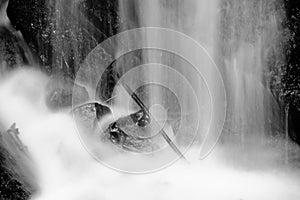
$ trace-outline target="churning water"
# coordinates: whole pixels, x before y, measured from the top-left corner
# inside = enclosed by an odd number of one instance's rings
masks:
[[[172,0],[153,0],[127,1],[119,2],[121,19],[127,22],[122,25],[122,30],[148,26],[174,29],[188,35],[200,43],[213,58],[223,78],[228,102],[225,128],[220,143],[206,159],[198,160],[199,154],[198,145],[193,146],[186,154],[189,164],[179,161],[165,169],[154,173],[134,176],[117,172],[102,165],[91,156],[82,145],[77,133],[75,124],[67,110],[53,112],[46,106],[47,86],[52,81],[42,73],[31,70],[18,70],[7,75],[0,81],[0,120],[7,128],[15,121],[20,131],[20,138],[28,148],[31,154],[37,179],[38,193],[33,196],[32,200],[64,200],[133,199],[203,199],[248,200],[300,199],[300,187],[299,170],[295,164],[283,164],[284,157],[281,142],[275,143],[272,138],[272,131],[282,131],[277,106],[269,92],[265,74],[268,52],[272,50],[271,45],[279,41],[275,33],[280,27],[278,21],[282,16],[282,12],[271,7],[276,0],[235,1],[201,0],[188,1]],[[178,66],[183,74],[188,65],[174,55],[168,55],[152,50],[144,50],[141,57],[144,63],[155,63],[138,72],[141,77],[157,80],[163,79],[171,85],[177,80],[170,75],[165,75],[163,69],[155,67],[160,62]],[[155,87],[141,88],[148,91],[150,105],[163,102],[165,91]],[[202,105],[207,105],[209,101],[209,93],[202,79],[190,80],[199,89],[196,93],[202,97]],[[193,111],[193,105],[186,96],[186,88],[178,84],[177,93],[187,105],[182,105],[186,116]],[[168,39],[147,34],[142,36],[142,43],[149,44],[153,42],[163,43]],[[201,118],[204,122],[208,121],[205,114],[211,110],[204,106]],[[61,0],[56,2],[58,12],[63,8],[62,4],[69,1]],[[213,84],[216,74],[210,73],[211,77],[203,77]],[[76,13],[76,0],[69,5]],[[119,60],[117,68],[122,68],[122,64]],[[195,57],[194,53],[191,48],[190,54]],[[61,47],[57,46],[57,54]],[[216,90],[222,90],[216,86]]]
[[[123,174],[103,166],[91,157],[81,144],[76,132],[74,123],[70,115],[65,112],[54,113],[46,108],[44,101],[48,78],[41,73],[28,70],[22,70],[12,74],[5,79],[1,81],[0,92],[0,117],[7,127],[15,121],[18,125],[21,133],[20,137],[31,153],[36,172],[39,191],[32,199],[37,200],[60,199],[64,200],[87,199],[117,199],[121,198],[130,199],[180,199],[184,198],[195,199],[293,199],[299,199],[299,172],[291,167],[278,165],[277,161],[282,155],[272,149],[258,149],[254,152],[249,151],[245,154],[232,152],[230,147],[219,147],[206,160],[198,161],[198,150],[191,149],[187,155],[190,164],[179,162],[159,172],[142,175],[135,175]],[[254,162],[256,167],[249,167]],[[245,161],[244,156],[250,159]],[[258,151],[262,156],[257,156]]]

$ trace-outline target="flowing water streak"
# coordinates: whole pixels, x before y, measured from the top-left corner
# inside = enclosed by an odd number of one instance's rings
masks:
[[[198,153],[191,149],[190,157],[193,164],[189,166],[177,164],[158,173],[141,176],[131,176],[118,173],[104,167],[91,158],[82,146],[78,138],[71,119],[66,113],[54,113],[48,110],[44,103],[47,78],[42,74],[31,71],[20,71],[0,83],[0,118],[7,128],[15,121],[20,129],[22,141],[27,145],[36,165],[40,192],[32,199],[37,200],[68,200],[85,199],[89,200],[122,198],[127,199],[181,199],[185,198],[192,199],[258,199],[299,199],[299,173],[288,173],[288,169],[277,169],[277,165],[271,162],[266,163],[273,154],[261,149],[256,150],[252,156],[256,158],[258,152],[266,155],[260,161],[268,165],[267,172],[260,169],[259,161],[250,159],[247,164],[254,162],[259,171],[242,169],[236,162],[233,166],[220,162],[222,156],[213,155],[206,160],[201,162],[191,158]],[[241,44],[239,50],[233,49],[230,45],[228,52],[235,52],[236,57],[232,59],[229,53],[228,68],[221,70],[227,78],[227,86],[235,98],[233,112],[236,112],[240,121],[235,120],[233,124],[248,123],[248,119],[255,119],[254,125],[259,122],[258,130],[260,130],[265,120],[260,121],[256,119],[262,119],[261,104],[253,110],[254,105],[251,101],[262,102],[262,91],[257,85],[253,85],[260,77],[262,66],[253,64],[251,58],[259,56],[263,51],[254,54],[254,49],[261,49],[261,43],[257,42],[253,47],[246,44]],[[183,21],[176,22],[175,18],[164,18],[177,23],[169,22],[165,24],[176,24],[184,30],[194,34],[197,39],[202,41],[210,53],[214,52],[215,42],[209,27],[217,25],[215,19],[210,17],[218,11],[215,1],[195,1],[191,3],[174,4],[170,1],[164,6],[171,9],[167,13],[178,14]],[[259,66],[254,78],[239,71],[240,63],[247,63],[242,66],[249,66],[249,70],[253,70],[253,66]],[[242,108],[250,104],[251,111],[244,115]],[[245,93],[250,93],[242,101],[239,97]],[[202,26],[191,26],[197,20]],[[249,51],[251,56],[250,61],[245,58]],[[187,8],[185,12],[178,12],[178,10]],[[198,18],[189,13],[197,14]],[[233,125],[229,130],[234,130]],[[247,128],[248,132],[254,132]],[[228,9],[232,8],[230,3]],[[206,22],[212,20],[211,24]],[[252,117],[248,118],[249,113]],[[221,147],[220,152],[224,151]],[[157,6],[156,2],[153,6]]]
[[[284,46],[279,46],[282,29],[280,22],[284,19],[283,2],[279,0],[268,1],[264,0],[250,1],[242,1],[228,0],[221,3],[221,17],[219,47],[219,56],[222,60],[219,64],[225,80],[228,97],[228,117],[226,126],[228,134],[224,135],[224,140],[229,141],[235,137],[234,141],[242,146],[247,145],[262,145],[266,142],[265,138],[273,136],[278,132],[283,131],[282,121],[279,115],[280,110],[271,93],[270,88],[270,76],[272,68],[277,67],[269,63],[284,63],[283,52],[279,53]],[[270,56],[275,52],[276,56]]]
[[[283,2],[279,0],[263,0],[247,1],[229,0],[223,1],[213,0],[208,2],[203,0],[187,1],[153,0],[152,1],[143,0],[139,1],[127,1],[128,5],[120,0],[120,13],[127,25],[122,29],[141,27],[155,27],[170,28],[188,35],[198,41],[208,52],[217,64],[225,82],[228,99],[228,111],[226,128],[228,135],[223,137],[228,141],[232,139],[243,145],[253,140],[257,144],[257,140],[262,141],[264,137],[272,135],[276,131],[282,131],[281,120],[279,116],[279,108],[272,97],[269,86],[269,81],[270,59],[274,59],[278,62],[285,62],[282,58],[268,57],[276,45],[280,43],[280,35],[274,34],[281,31],[280,21],[284,18]],[[165,79],[172,84],[176,83],[175,79],[166,74],[162,75],[162,71],[154,65],[143,72],[143,76],[155,80]],[[153,63],[159,62],[168,63],[172,66],[172,58],[164,56],[156,52],[145,50],[142,57],[146,62]],[[153,41],[164,44],[165,39],[157,35],[145,34],[143,38],[145,44],[149,44]],[[202,82],[198,80],[193,81],[198,88],[197,92],[202,95],[203,101],[209,101],[209,97],[206,92]],[[164,98],[162,94],[152,88],[151,94],[152,102],[156,98]],[[181,73],[188,76],[188,66],[180,63]],[[135,19],[128,20],[129,12],[135,13]],[[211,74],[211,76],[202,78],[212,80],[216,79],[216,74]],[[184,86],[178,86],[178,93],[184,93]],[[188,105],[188,97],[183,106]],[[188,109],[192,110],[194,105],[190,105]],[[206,63],[201,66],[194,67],[205,67]],[[130,4],[135,6],[126,7]],[[127,24],[133,21],[130,26]]]
[[[218,24],[218,6],[219,2],[217,0],[209,1],[176,1],[160,0],[148,1],[144,0],[138,1],[126,0],[128,1],[120,1],[120,8],[121,21],[124,21],[122,30],[133,28],[146,27],[158,27],[170,29],[181,32],[193,38],[214,58],[215,53],[215,41],[216,31]],[[194,112],[197,105],[191,99],[191,94],[187,93],[189,85],[178,84],[177,77],[165,72],[163,69],[152,63],[160,63],[169,66],[184,76],[189,82],[200,99],[198,103],[200,105],[201,119],[202,124],[200,126],[201,138],[203,138],[208,128],[211,115],[211,102],[210,95],[205,82],[212,82],[216,77],[211,72],[211,63],[204,63],[200,66],[192,66],[183,58],[170,52],[155,49],[143,49],[141,59],[143,63],[150,63],[141,73],[141,77],[150,81],[162,82],[175,87],[170,87],[181,101],[180,107],[183,115],[189,115]],[[152,35],[146,32],[142,37],[142,41],[137,41],[133,39],[133,42],[137,42],[141,43],[145,46],[155,43],[160,43],[167,47],[175,46],[183,50],[189,49],[191,55],[196,53],[184,43],[175,39],[172,43],[166,43],[166,36],[156,35]],[[149,105],[156,103],[162,103],[168,96],[155,87],[151,87],[147,88],[149,94]],[[195,72],[200,67],[204,68],[207,74],[212,74],[207,77],[198,76]],[[181,122],[183,126],[187,127],[192,126],[188,119],[183,117]],[[182,137],[190,137],[189,130]],[[223,89],[215,87],[216,91]],[[134,17],[129,14],[134,12]],[[200,55],[194,55],[196,58]],[[176,105],[168,105],[171,107]]]
[[[299,199],[299,181],[297,173],[288,173],[281,171],[247,171],[218,161],[216,154],[201,162],[197,161],[197,151],[191,150],[188,156],[193,165],[177,164],[157,173],[138,176],[121,174],[105,167],[93,160],[81,145],[74,129],[74,125],[70,117],[64,113],[53,113],[46,108],[44,101],[45,84],[48,79],[40,73],[26,70],[17,72],[0,83],[0,120],[8,127],[13,121],[19,125],[21,138],[30,151],[37,168],[36,173],[38,175],[39,193],[33,196],[32,200],[77,200],[85,199],[90,200],[123,198],[124,199],[173,199],[208,199],[212,200],[223,199],[227,200],[238,199],[268,200],[279,199]],[[219,151],[223,152],[224,148]]]

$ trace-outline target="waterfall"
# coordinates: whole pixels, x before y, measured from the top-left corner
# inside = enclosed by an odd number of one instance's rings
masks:
[[[299,167],[295,164],[283,165],[282,160],[284,153],[274,143],[273,138],[283,127],[278,105],[274,99],[270,88],[271,68],[285,61],[281,51],[277,47],[282,42],[280,37],[281,21],[284,16],[283,8],[279,6],[283,0],[118,0],[119,31],[126,31],[116,35],[111,24],[106,27],[109,39],[101,43],[106,37],[100,30],[106,23],[88,16],[86,7],[101,6],[108,12],[117,4],[112,5],[110,1],[80,0],[48,0],[52,31],[53,74],[58,76],[57,80],[75,79],[75,88],[71,93],[74,105],[85,105],[76,109],[67,108],[54,111],[46,102],[49,85],[56,85],[51,77],[32,69],[16,70],[0,81],[0,124],[7,128],[15,122],[20,132],[19,137],[27,148],[33,162],[38,191],[32,195],[31,200],[122,199],[251,199],[299,199]],[[158,129],[164,129],[167,135],[190,163],[181,162],[173,151],[154,151],[150,145],[150,153],[134,152],[117,143],[119,132],[118,125],[123,123],[124,137],[141,136],[139,122],[131,123],[134,117],[138,118],[142,107],[137,105],[134,95],[138,96],[158,124]],[[137,137],[130,141],[136,146],[144,145],[144,138]],[[108,116],[98,119],[96,109],[103,109]],[[106,130],[91,127],[99,120],[99,125],[108,126]],[[168,146],[161,137],[151,143]],[[90,101],[105,104],[105,108],[92,106]],[[117,22],[108,14],[106,20],[113,24]],[[70,89],[70,85],[60,84],[64,90]],[[103,139],[105,137],[114,137],[114,142]],[[77,82],[82,86],[81,90],[76,90]],[[127,86],[133,90],[135,94],[126,91]],[[137,177],[134,173],[146,173]],[[287,148],[294,147],[285,142]],[[98,19],[104,14],[99,12]],[[221,129],[222,133],[219,141],[219,133]]]
[[[222,141],[230,142],[234,141],[242,146],[253,140],[252,145],[257,144],[267,136],[272,136],[274,131],[281,131],[281,123],[279,115],[279,107],[275,101],[269,87],[270,81],[270,59],[275,59],[269,57],[275,45],[280,42],[280,36],[276,33],[281,29],[280,22],[284,16],[282,9],[277,7],[280,2],[275,0],[237,1],[231,0],[221,1],[215,0],[207,2],[202,0],[186,1],[154,0],[150,1],[144,0],[138,1],[126,0],[128,1],[120,1],[120,11],[123,24],[122,30],[143,27],[158,27],[172,29],[185,34],[191,37],[201,44],[216,63],[224,81],[228,100],[226,121],[223,133]],[[175,62],[180,62],[181,74],[189,74],[186,66],[175,55],[167,56],[165,52],[159,52],[152,50],[144,50],[141,59],[149,63],[161,63],[168,64],[172,67]],[[171,84],[175,82],[174,78],[162,73],[155,65],[150,65],[142,74],[143,78],[158,79],[166,79]],[[146,33],[142,38],[144,43],[150,43],[154,40],[159,43],[163,43],[167,40],[158,35],[150,35]],[[210,101],[201,80],[194,80],[198,86],[198,92],[205,101]],[[164,96],[152,88],[150,98],[158,98]],[[203,78],[214,80],[217,75],[212,73],[210,77]],[[180,92],[185,91],[184,87],[178,86]],[[129,14],[134,12],[134,17]],[[278,62],[284,62],[283,58]],[[187,98],[184,103],[188,104]],[[194,53],[192,48],[190,54]]]
[[[224,77],[229,101],[228,108],[228,118],[226,126],[228,134],[224,136],[224,138],[233,136],[237,142],[243,146],[246,142],[251,145],[264,144],[265,137],[276,135],[275,131],[283,131],[282,121],[279,116],[280,110],[271,92],[270,83],[270,77],[272,65],[269,64],[273,62],[284,63],[284,59],[280,56],[274,57],[270,57],[274,51],[278,51],[276,46],[280,43],[280,34],[275,34],[280,32],[282,27],[280,23],[284,17],[282,10],[278,5],[282,1],[267,1],[259,0],[257,1],[226,1],[222,2],[220,35],[219,54],[221,58],[220,64]],[[279,55],[279,52],[274,53]]]

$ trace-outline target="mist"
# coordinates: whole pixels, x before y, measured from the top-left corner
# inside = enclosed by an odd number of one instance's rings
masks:
[[[185,198],[192,199],[252,199],[271,199],[300,199],[299,191],[300,187],[299,170],[295,170],[292,165],[278,165],[277,161],[280,160],[281,153],[267,148],[258,149],[252,153],[248,150],[232,153],[233,149],[230,145],[218,145],[213,153],[203,160],[198,159],[199,150],[196,145],[191,148],[186,155],[189,165],[179,160],[172,165],[157,172],[140,175],[132,175],[116,171],[101,164],[93,158],[86,150],[79,139],[74,122],[68,110],[55,112],[47,108],[45,101],[47,84],[51,83],[51,79],[42,73],[36,71],[23,69],[12,72],[0,81],[0,119],[7,128],[15,121],[20,131],[20,137],[22,141],[28,148],[35,168],[34,172],[38,186],[38,191],[31,200],[69,200],[84,199],[88,200],[105,199],[181,199]],[[255,162],[255,167],[248,166],[250,162]],[[259,152],[264,156],[255,156]]]

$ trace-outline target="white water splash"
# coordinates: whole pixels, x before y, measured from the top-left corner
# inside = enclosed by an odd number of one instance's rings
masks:
[[[208,199],[237,200],[241,199],[248,200],[265,200],[284,199],[295,200],[300,198],[300,183],[299,174],[277,169],[276,166],[269,166],[268,170],[246,170],[241,167],[237,168],[223,163],[216,152],[203,161],[196,160],[197,153],[194,149],[190,150],[187,156],[191,163],[189,165],[178,162],[168,168],[153,174],[137,175],[131,175],[119,173],[103,166],[97,162],[85,151],[78,138],[71,118],[68,113],[53,113],[46,108],[44,101],[47,78],[40,73],[28,70],[21,70],[0,82],[0,119],[7,127],[15,121],[20,129],[20,136],[25,145],[27,145],[37,169],[38,184],[40,188],[39,192],[31,200],[83,200],[118,199]]]

